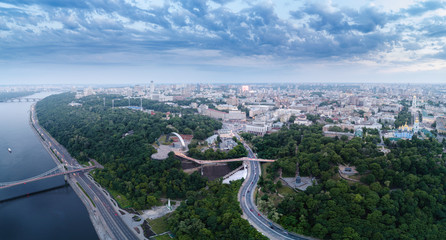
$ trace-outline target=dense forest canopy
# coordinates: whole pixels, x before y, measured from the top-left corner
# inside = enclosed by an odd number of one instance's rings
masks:
[[[445,157],[442,153],[442,145],[433,139],[423,140],[415,138],[410,141],[401,140],[388,146],[392,152],[385,155],[376,149],[376,145],[365,137],[350,140],[324,137],[321,133],[321,126],[315,125],[309,127],[303,126],[291,125],[289,129],[285,128],[276,133],[252,140],[260,157],[280,159],[267,169],[268,176],[263,176],[259,184],[267,190],[274,191],[274,181],[277,176],[278,169],[282,169],[284,174],[295,176],[297,163],[302,176],[316,176],[318,184],[302,192],[288,195],[277,206],[278,214],[282,217],[277,221],[287,229],[303,234],[325,239],[446,239],[446,203],[445,186],[446,178]],[[337,173],[339,164],[356,166],[361,178],[360,184],[340,179]]]
[[[395,128],[397,128],[406,124],[412,125],[412,114],[409,112],[408,107],[404,106],[403,108],[398,114],[394,124],[395,126]]]
[[[251,141],[260,158],[279,159],[267,168],[267,175],[261,177],[259,184],[264,192],[274,194],[279,170],[286,176],[295,176],[297,168],[301,176],[316,177],[318,183],[305,191],[287,195],[280,202],[274,203],[278,223],[292,231],[325,239],[446,239],[446,222],[445,193],[446,171],[442,145],[434,139],[421,140],[416,138],[395,142],[385,141],[391,152],[385,155],[376,148],[377,138],[376,132],[365,130],[362,138],[335,138],[323,137],[321,125],[304,126],[292,124],[278,132],[259,137],[246,134],[241,135]],[[37,112],[41,125],[45,128],[79,160],[85,161],[93,157],[106,167],[93,175],[99,183],[127,198],[131,206],[138,209],[147,208],[155,204],[160,197],[179,198],[187,199],[169,221],[172,230],[179,239],[225,239],[229,238],[258,239],[262,237],[240,217],[241,212],[236,196],[241,182],[223,186],[219,181],[208,183],[198,174],[187,175],[180,168],[180,162],[171,155],[164,161],[154,161],[150,157],[155,150],[152,144],[160,135],[176,131],[185,134],[193,134],[196,139],[204,139],[221,127],[221,123],[207,117],[181,112],[183,116],[172,116],[168,121],[163,112],[152,115],[143,112],[103,105],[103,96],[92,96],[80,99],[82,106],[68,106],[74,100],[74,94],[66,93],[49,97],[37,103]],[[359,174],[360,183],[339,179],[338,165],[355,166]],[[191,151],[198,158],[219,158],[222,153]],[[225,153],[225,157],[247,154],[240,145],[230,153]],[[131,131],[130,136],[123,135]]]
[[[167,104],[159,101],[153,100],[137,97],[130,98],[125,96],[113,94],[99,94],[91,96],[82,98],[76,101],[82,103],[86,103],[92,105],[100,105],[108,107],[116,107],[137,106],[141,106],[145,109],[149,110],[153,110],[159,112],[168,113],[166,112],[175,113],[192,114],[198,111],[195,109],[178,106],[176,105],[181,105],[182,101],[178,101],[176,104],[172,103]]]
[[[75,107],[67,105],[74,100],[74,94],[66,93],[48,97],[37,103],[36,109],[40,124],[57,140],[68,149],[73,156],[83,161],[94,158],[104,165],[104,170],[97,170],[93,176],[102,185],[112,192],[126,198],[129,205],[120,207],[132,207],[136,209],[147,209],[158,203],[160,197],[165,197],[177,199],[185,199],[169,221],[171,229],[179,239],[266,239],[245,220],[241,218],[241,211],[237,198],[237,193],[242,181],[223,185],[221,181],[207,182],[198,172],[188,175],[181,170],[179,160],[174,158],[171,152],[166,160],[153,160],[149,157],[155,150],[151,144],[162,134],[169,133],[174,130],[184,134],[193,134],[196,139],[204,139],[212,134],[222,126],[221,122],[204,116],[188,114],[180,111],[183,117],[176,116],[166,120],[163,113],[152,115],[138,111],[116,108],[112,110],[110,105],[103,106],[103,98],[108,96],[92,96],[76,100],[83,105]],[[157,103],[151,107],[156,106],[160,109],[172,111],[169,107]],[[233,154],[240,154],[246,149],[238,147]],[[133,134],[125,136],[131,129]]]
[[[243,181],[239,180],[230,184],[223,184],[219,181],[210,182],[208,189],[203,189],[197,192],[188,192],[186,201],[184,201],[169,220],[169,224],[171,229],[178,239],[185,240],[190,240],[195,239],[199,240],[218,239],[236,239],[257,240],[268,239],[252,228],[247,220],[241,218],[242,211],[239,203],[237,199],[237,193]]]
[[[72,156],[84,162],[91,158],[95,159],[106,167],[102,170],[96,172],[95,177],[100,184],[124,196],[131,202],[131,206],[137,209],[150,207],[154,202],[147,199],[148,195],[158,198],[162,196],[173,198],[184,198],[187,191],[200,189],[205,186],[205,181],[197,174],[188,175],[180,170],[180,162],[171,156],[165,161],[152,160],[150,156],[156,151],[152,145],[161,134],[169,133],[174,130],[186,134],[197,134],[199,138],[205,138],[221,127],[221,123],[205,116],[187,114],[182,117],[175,116],[168,120],[164,119],[162,113],[151,115],[143,112],[120,108],[111,109],[111,106],[103,106],[103,96],[91,96],[80,99],[81,106],[69,106],[70,102],[75,101],[74,94],[70,93],[65,93],[48,97],[37,103],[36,109],[40,123],[52,136],[68,149]],[[125,136],[129,131],[134,131],[131,135]]]

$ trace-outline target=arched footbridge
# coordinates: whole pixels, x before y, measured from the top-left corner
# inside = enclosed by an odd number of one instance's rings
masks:
[[[184,140],[181,135],[175,132],[172,132],[167,135],[169,137],[172,135],[176,136],[176,138],[177,136],[179,140],[182,148],[184,150],[186,149],[186,145]]]

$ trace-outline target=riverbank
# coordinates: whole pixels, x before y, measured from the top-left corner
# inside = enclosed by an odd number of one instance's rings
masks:
[[[93,204],[83,192],[80,188],[77,181],[65,176],[65,180],[70,186],[82,202],[86,208],[89,214],[88,214],[91,222],[98,236],[102,240],[113,240],[113,238],[106,232],[110,231],[107,226],[103,225],[103,219],[96,214],[96,208]],[[39,137],[39,139],[42,145],[47,151],[57,166],[63,165],[61,160],[58,157],[55,152],[51,150],[48,142],[44,139],[43,134],[38,131],[38,129],[42,129],[42,131],[46,131],[39,125],[35,112],[35,104],[32,104],[30,110],[30,118],[29,122],[32,127],[34,131]]]
[[[63,239],[67,240],[88,239],[99,239],[95,230],[89,219],[89,215],[84,205],[72,188],[65,184],[64,176],[57,176],[46,179],[42,179],[0,189],[0,199],[15,198],[0,203],[0,239],[16,240],[25,239]],[[30,109],[32,102],[23,101],[17,102],[0,103],[0,141],[0,182],[4,183],[11,182],[18,182],[34,178],[56,167],[54,161],[37,137],[35,132],[30,125]],[[39,93],[28,97],[39,99],[45,97],[52,93]],[[12,148],[12,153],[8,152],[8,148]],[[15,196],[23,196],[18,198]]]
[[[108,192],[104,189],[87,174],[79,172],[78,174],[74,173],[65,178],[75,192],[84,204],[89,214],[92,223],[100,239],[122,239],[123,237],[129,239],[146,239],[143,234],[142,222],[131,220],[136,214],[131,214],[119,208]],[[31,119],[37,134],[41,136],[41,142],[53,158],[56,164],[65,164],[65,167],[71,168],[74,167],[80,167],[76,159],[72,158],[65,148],[61,145],[44,129],[39,124],[35,112],[35,104],[31,108]]]

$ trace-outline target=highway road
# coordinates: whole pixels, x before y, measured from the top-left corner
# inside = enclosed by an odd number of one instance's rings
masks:
[[[255,204],[254,198],[254,194],[261,171],[260,162],[249,161],[248,174],[246,179],[244,183],[241,188],[240,197],[239,201],[240,201],[243,213],[247,217],[249,222],[260,232],[266,236],[272,239],[296,239],[301,240],[312,239],[302,236],[288,232],[278,225],[274,223],[262,214],[257,208]],[[255,154],[252,151],[248,145],[244,144],[246,149],[248,150],[248,157],[252,158],[256,158]],[[236,135],[237,139],[240,137]]]
[[[94,202],[97,208],[92,210],[96,211],[97,209],[103,218],[105,222],[104,224],[110,229],[112,238],[117,239],[139,239],[133,232],[124,222],[115,209],[112,204],[106,197],[100,188],[97,187],[89,178],[85,176],[85,173],[80,173],[71,175],[70,176],[73,180],[78,182],[91,198]],[[66,167],[67,166],[68,170],[72,170],[74,166],[80,166],[76,159],[72,158],[65,148],[61,145],[44,130],[39,126],[34,109],[35,105],[33,105],[31,112],[32,122],[46,142],[61,159]],[[76,185],[71,187],[77,187]]]
[[[118,239],[138,239],[132,231],[124,222],[117,211],[113,207],[109,201],[104,195],[102,191],[93,183],[90,180],[83,172],[79,176],[79,181],[78,181],[88,194],[94,201],[97,207],[104,219],[107,225],[113,232],[117,240]]]

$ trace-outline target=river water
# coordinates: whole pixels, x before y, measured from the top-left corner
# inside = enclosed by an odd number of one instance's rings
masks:
[[[62,239],[66,240],[91,239],[99,239],[92,225],[86,209],[71,187],[67,186],[36,194],[31,193],[63,185],[64,181],[63,177],[56,177],[40,181],[0,190],[0,200],[25,194],[27,196],[8,201],[0,202],[0,239],[10,240],[19,239],[32,239],[36,240],[43,239]],[[4,182],[20,180],[35,176],[54,168],[56,165],[40,142],[29,123],[29,112],[32,102],[14,102],[10,103],[0,103],[0,182]],[[43,97],[49,95],[48,93],[39,93],[29,97]],[[12,148],[12,153],[8,153],[8,148]]]

